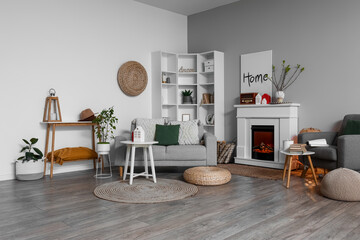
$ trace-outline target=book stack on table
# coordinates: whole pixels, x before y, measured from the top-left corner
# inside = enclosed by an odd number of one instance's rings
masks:
[[[299,152],[299,153],[303,153],[307,152],[306,147],[305,148],[306,144],[292,144],[291,146],[290,144],[289,151],[290,153]]]

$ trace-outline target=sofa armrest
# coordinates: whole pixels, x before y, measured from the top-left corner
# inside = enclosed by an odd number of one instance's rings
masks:
[[[356,170],[360,170],[360,135],[343,135],[338,137],[338,167],[342,167],[351,169]]]
[[[130,140],[131,140],[131,132],[125,132],[118,136],[115,136],[115,165],[121,166],[120,165],[125,161],[126,149],[126,145],[122,144],[121,141]]]
[[[301,143],[306,143],[310,140],[321,139],[326,139],[327,143],[330,145],[334,145],[335,142],[334,142],[338,134],[337,132],[309,132],[305,133],[302,133],[298,135],[298,142]]]
[[[204,140],[206,149],[207,161],[207,166],[216,166],[217,164],[217,141],[216,137],[212,134],[208,132],[205,132],[204,135]]]

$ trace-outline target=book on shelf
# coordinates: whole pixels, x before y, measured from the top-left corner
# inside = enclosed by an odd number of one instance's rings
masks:
[[[300,152],[304,153],[307,152],[306,145],[307,144],[292,144],[291,146],[290,144],[289,151],[290,152]]]
[[[202,98],[203,102],[201,103],[206,104],[210,104],[210,93],[203,93],[203,100]]]

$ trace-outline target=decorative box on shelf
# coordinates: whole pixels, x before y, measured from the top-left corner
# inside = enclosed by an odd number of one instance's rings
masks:
[[[258,93],[241,93],[240,96],[240,104],[255,104],[256,102],[256,95],[257,97]]]
[[[205,72],[213,72],[214,70],[214,66],[205,66],[204,71]]]
[[[213,66],[214,64],[214,59],[209,59],[204,62],[204,66]]]
[[[204,72],[213,72],[214,70],[214,59],[210,59],[206,60],[203,64],[204,64]]]

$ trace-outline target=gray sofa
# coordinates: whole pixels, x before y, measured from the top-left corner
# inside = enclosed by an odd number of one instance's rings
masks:
[[[199,125],[199,130],[200,136],[204,141],[204,145],[199,144],[189,145],[173,145],[167,146],[153,145],[153,151],[155,166],[174,166],[178,167],[203,166],[213,166],[217,165],[217,141],[216,137],[212,134],[208,132],[203,133],[203,127]],[[123,140],[127,140],[131,139],[131,131],[125,133],[120,136],[115,136],[115,156],[117,165],[124,166],[125,160],[126,150],[126,146],[120,142]],[[136,149],[135,166],[143,166],[143,156],[142,149]],[[131,129],[134,129],[134,120],[132,123]]]
[[[347,168],[359,171],[360,169],[360,135],[343,135],[343,131],[349,119],[354,120],[360,120],[360,114],[351,114],[344,117],[341,128],[339,133],[335,132],[317,132],[303,133],[298,135],[298,143],[306,143],[310,140],[325,138],[330,146],[328,147],[307,147],[308,150],[316,153],[312,158],[313,163],[315,167],[319,167],[324,168],[331,170],[342,167],[343,168]]]

